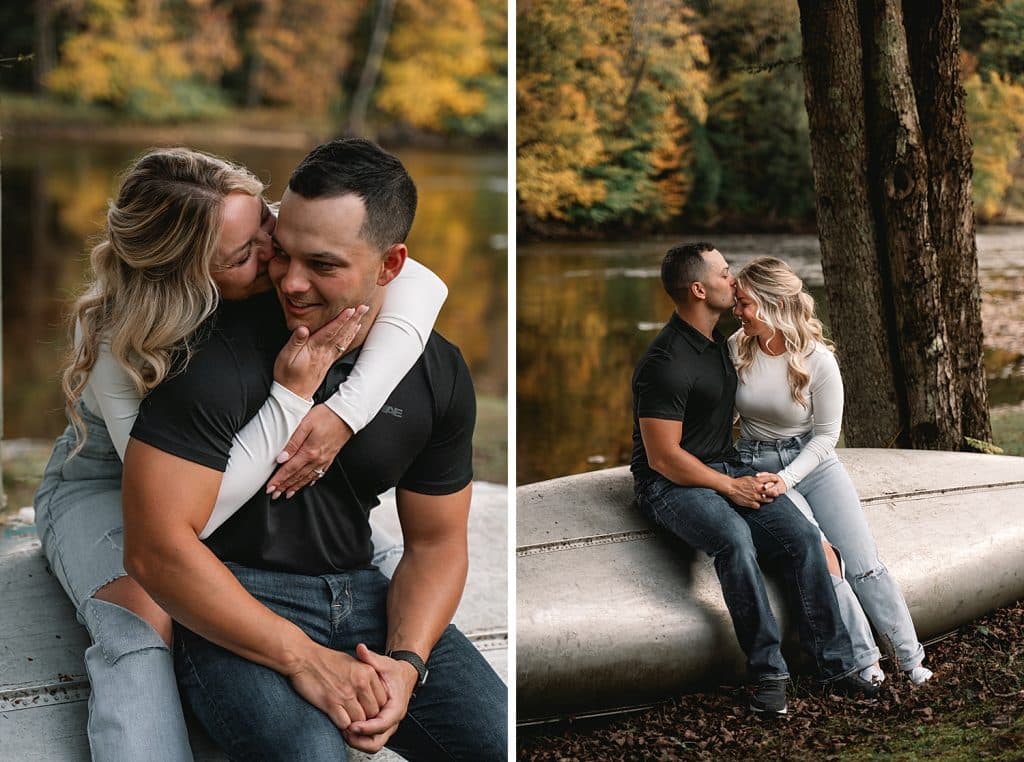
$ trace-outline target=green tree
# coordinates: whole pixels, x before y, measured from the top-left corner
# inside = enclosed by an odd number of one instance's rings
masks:
[[[995,3],[981,23],[983,38],[978,51],[979,61],[979,69],[983,72],[992,71],[1007,75],[1021,83],[1024,78],[1024,0],[1003,0]]]
[[[798,65],[800,50],[799,23],[795,5],[784,0],[730,0],[702,4],[698,27],[709,49],[713,81],[708,94],[708,117],[705,125],[697,127],[708,146],[696,166],[696,187],[685,217],[697,224],[736,227],[770,227],[813,224],[814,201],[807,119],[804,107],[802,74]]]

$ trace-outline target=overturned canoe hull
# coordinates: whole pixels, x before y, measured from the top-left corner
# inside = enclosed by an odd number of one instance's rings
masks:
[[[517,715],[519,722],[641,705],[709,682],[741,678],[744,664],[710,559],[656,533],[635,507],[629,469],[618,468],[522,486],[517,491]],[[839,452],[858,489],[883,562],[900,583],[921,639],[943,633],[1024,595],[1024,458],[915,451],[848,449]],[[775,579],[768,579],[769,597],[785,632],[794,630]]]
[[[90,693],[82,656],[89,643],[87,632],[76,622],[73,607],[46,566],[38,541],[26,532],[22,541],[0,555],[0,760],[36,760],[89,761],[90,753],[86,733],[87,703]],[[503,678],[507,680],[507,486],[475,483],[469,529],[471,570],[455,622]],[[213,762],[225,759],[195,721],[190,721],[192,751],[197,762]],[[402,537],[393,497],[386,494],[374,514],[379,526],[395,538]],[[371,757],[375,760],[399,760],[398,755],[385,751]],[[351,760],[367,760],[367,756],[351,749]]]

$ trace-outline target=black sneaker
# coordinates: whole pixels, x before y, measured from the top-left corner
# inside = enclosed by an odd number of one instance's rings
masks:
[[[830,691],[853,697],[863,697],[870,698],[877,694],[881,688],[881,684],[863,678],[855,672],[828,683],[828,687]]]
[[[760,679],[754,694],[751,699],[749,707],[752,712],[770,715],[783,715],[787,713],[786,679]]]

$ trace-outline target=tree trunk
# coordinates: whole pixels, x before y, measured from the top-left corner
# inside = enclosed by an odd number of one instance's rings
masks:
[[[265,60],[261,50],[261,32],[275,27],[281,14],[281,5],[279,0],[264,0],[261,11],[253,28],[249,33],[249,46],[251,54],[247,75],[247,82],[245,104],[247,108],[255,108],[262,103],[264,94],[263,85],[263,73],[265,66]]]
[[[349,114],[347,134],[354,136],[364,136],[366,129],[366,120],[370,99],[378,77],[384,52],[390,32],[395,0],[380,0],[370,44]]]
[[[929,163],[929,206],[934,211],[931,216],[931,235],[939,257],[946,325],[954,344],[949,350],[955,354],[956,370],[955,380],[964,435],[983,441],[992,440],[982,347],[983,337],[980,307],[981,302],[972,196],[972,146],[967,121],[964,90],[959,81],[959,17],[954,4],[917,1],[904,3],[909,57],[915,90],[918,94],[918,110]]]
[[[929,4],[930,16],[908,2],[906,19],[898,0],[839,0],[831,2],[800,1],[806,94],[826,289],[847,390],[846,442],[852,446],[902,446],[933,449],[962,449],[965,437],[991,439],[981,342],[980,301],[971,192],[970,146],[958,66],[958,15],[954,0]]]
[[[806,101],[809,120],[818,227],[827,296],[830,306],[831,324],[846,389],[844,429],[848,445],[873,444],[886,447],[898,437],[901,417],[894,379],[894,367],[890,352],[892,342],[886,331],[892,320],[883,297],[883,279],[879,264],[874,215],[869,195],[867,168],[867,143],[860,30],[855,1],[826,5],[815,0],[800,0]],[[832,125],[844,125],[842,133],[835,132]]]
[[[35,30],[34,67],[34,85],[37,92],[41,93],[45,91],[45,77],[54,68],[57,56],[54,28],[54,12],[52,0],[34,0]]]

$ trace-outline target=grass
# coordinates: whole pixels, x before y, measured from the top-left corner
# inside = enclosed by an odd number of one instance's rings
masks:
[[[1006,407],[994,408],[991,413],[993,441],[1003,449],[1006,455],[1024,456],[1024,404]]]
[[[507,402],[505,398],[480,395],[477,401],[477,422],[474,438],[474,457],[473,461],[474,477],[477,480],[503,484],[507,483],[508,473]]]

